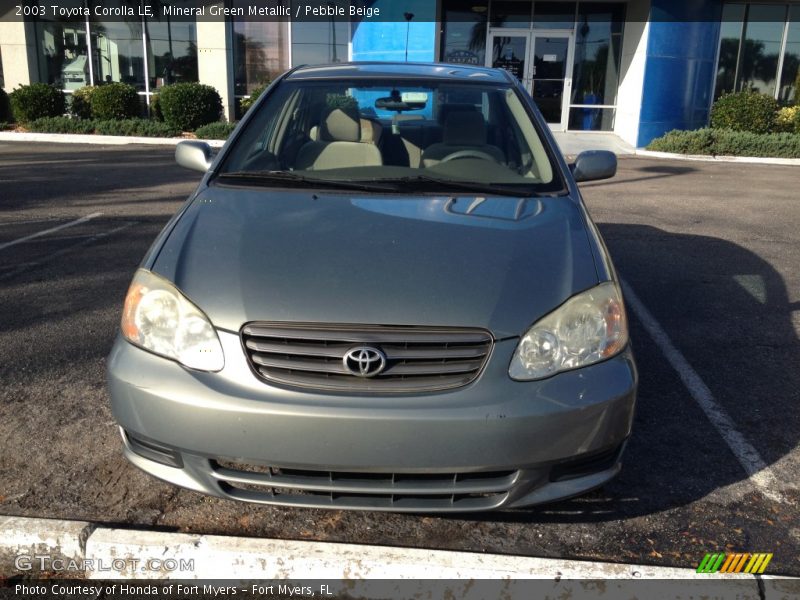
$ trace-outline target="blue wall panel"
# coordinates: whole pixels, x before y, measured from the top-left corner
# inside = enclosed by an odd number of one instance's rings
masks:
[[[431,62],[435,57],[436,19],[436,2],[429,0],[405,0],[401,2],[394,0],[375,0],[367,4],[380,10],[380,20],[366,19],[352,24],[352,61],[404,61],[406,54],[406,41],[407,25],[409,34],[408,49],[408,61],[417,62]],[[414,17],[409,26],[404,19],[404,12],[413,12]]]
[[[652,0],[648,43],[638,141],[638,146],[645,146],[653,139],[672,129],[693,129],[707,126],[715,82],[716,56],[719,41],[722,0]]]

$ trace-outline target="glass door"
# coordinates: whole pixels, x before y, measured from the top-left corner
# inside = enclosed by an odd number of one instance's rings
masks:
[[[566,32],[550,32],[538,30],[502,28],[490,30],[488,38],[487,66],[507,70],[518,79],[529,92],[551,128],[555,130],[566,130],[569,116],[569,101],[572,82],[571,78],[574,47],[573,34]]]
[[[533,98],[546,120],[554,130],[565,131],[567,128],[571,87],[572,83],[571,78],[573,46],[572,35],[567,33],[544,33],[537,30],[532,36],[532,67],[530,91]]]
[[[487,53],[487,66],[504,69],[513,75],[523,83],[524,87],[530,91],[531,84],[530,49],[531,34],[529,30],[502,29],[490,32],[488,41],[490,52]]]

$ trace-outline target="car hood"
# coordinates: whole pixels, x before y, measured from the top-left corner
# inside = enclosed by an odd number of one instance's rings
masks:
[[[578,204],[565,197],[529,198],[460,196],[456,197],[373,195],[216,186],[204,189],[183,214],[156,255],[151,269],[174,282],[219,328],[238,331],[244,323],[258,320],[360,324],[485,327],[498,338],[517,336],[572,295],[599,282]]]

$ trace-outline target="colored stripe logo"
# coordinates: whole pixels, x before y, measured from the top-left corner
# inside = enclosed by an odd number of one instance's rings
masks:
[[[730,554],[722,553],[707,553],[697,568],[697,573],[736,573],[763,574],[772,558],[774,553],[734,553]]]

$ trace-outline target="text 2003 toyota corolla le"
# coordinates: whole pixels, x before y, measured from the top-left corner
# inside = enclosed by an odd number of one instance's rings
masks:
[[[206,144],[185,141],[175,150],[179,164],[206,172],[200,186],[160,235],[136,273],[126,298],[120,333],[109,359],[109,388],[128,459],[146,472],[175,484],[225,498],[283,505],[401,511],[471,511],[524,506],[572,496],[603,484],[618,472],[623,447],[631,431],[637,380],[620,289],[605,247],[583,204],[575,181],[612,177],[617,167],[613,153],[584,153],[569,167],[562,159],[540,114],[519,84],[503,71],[457,65],[359,64],[294,69],[275,82],[251,110],[214,161]]]

